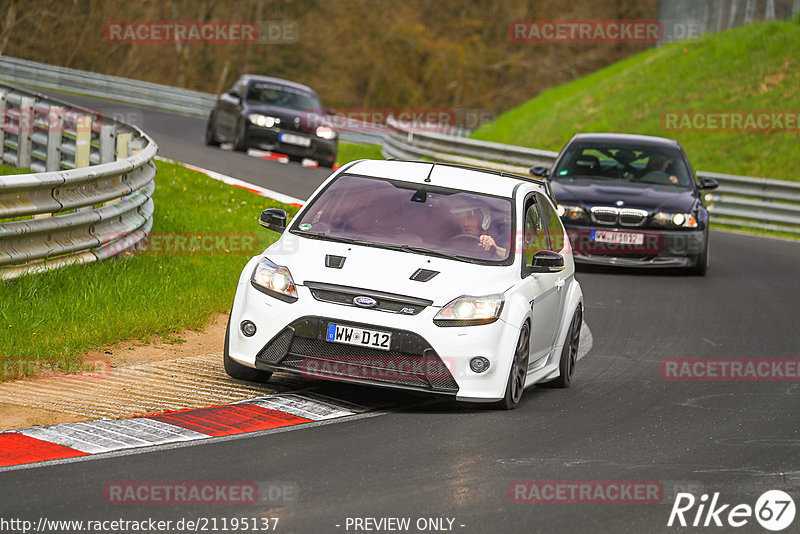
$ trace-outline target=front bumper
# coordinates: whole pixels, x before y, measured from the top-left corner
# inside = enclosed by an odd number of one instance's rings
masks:
[[[265,128],[248,123],[246,129],[247,144],[252,147],[284,154],[295,157],[300,157],[312,159],[326,163],[334,163],[338,148],[338,143],[336,139],[330,140],[321,138],[312,134],[290,131],[285,131],[279,128]],[[308,147],[287,143],[280,142],[280,133],[286,133],[310,139],[310,143]]]
[[[686,231],[674,231],[650,229],[642,229],[594,226],[567,226],[566,228],[572,245],[575,261],[588,264],[628,266],[637,267],[690,267],[696,264],[698,257],[705,250],[707,238],[706,230]],[[596,232],[607,232],[643,235],[643,242],[637,245],[629,244],[604,243],[596,241]]]
[[[287,371],[309,379],[332,379],[367,385],[426,392],[454,396],[459,400],[494,401],[503,397],[519,329],[501,320],[486,325],[457,327],[439,327],[433,324],[433,318],[440,308],[430,305],[414,316],[360,308],[316,300],[304,285],[297,286],[299,300],[288,304],[252,288],[249,279],[253,266],[252,262],[243,270],[232,310],[228,353],[232,359],[244,366],[272,371]],[[337,343],[324,339],[329,323],[358,327],[392,334],[392,344],[389,351]],[[470,370],[469,361],[476,356],[483,356],[490,361],[489,370],[479,374]],[[246,319],[256,324],[256,333],[251,337],[244,336],[239,326]]]

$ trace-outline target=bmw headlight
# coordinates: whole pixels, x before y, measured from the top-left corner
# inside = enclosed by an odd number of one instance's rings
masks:
[[[324,139],[332,140],[336,138],[336,132],[331,128],[327,126],[319,126],[316,130],[316,135]]]
[[[485,296],[462,296],[455,299],[442,308],[436,315],[433,321],[438,326],[466,326],[488,324],[497,320],[500,316],[504,302],[504,296],[500,294]]]
[[[251,123],[261,127],[269,128],[280,122],[280,120],[274,117],[253,113],[248,118]]]
[[[658,226],[691,228],[695,228],[698,226],[696,218],[692,214],[684,213],[679,213],[659,212],[654,215],[652,220],[653,224]]]
[[[295,285],[289,270],[285,267],[276,265],[263,256],[258,262],[251,276],[251,283],[256,289],[285,302],[294,302],[298,300],[298,296]]]
[[[584,217],[585,213],[582,207],[578,206],[557,204],[557,212],[560,218],[568,221],[572,221],[581,219]]]

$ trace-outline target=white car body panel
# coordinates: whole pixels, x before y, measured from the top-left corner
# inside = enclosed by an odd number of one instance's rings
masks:
[[[256,368],[256,355],[288,325],[303,317],[324,317],[343,324],[362,324],[373,330],[389,329],[412,332],[426,340],[448,367],[458,387],[455,399],[466,401],[496,401],[503,398],[520,329],[527,320],[531,326],[531,346],[526,387],[541,381],[558,377],[560,355],[573,315],[583,299],[580,287],[574,276],[574,265],[568,238],[564,240],[565,269],[554,273],[537,273],[521,278],[524,255],[518,250],[511,265],[483,265],[415,253],[309,238],[286,231],[276,243],[247,263],[240,277],[231,314],[228,352],[230,359],[243,366]],[[415,315],[406,315],[315,300],[306,282],[315,282],[389,293],[429,300],[434,303]],[[436,166],[435,185],[516,198],[514,205],[519,214],[527,192],[536,191],[545,194],[543,186],[509,177],[491,176],[479,171],[454,167]],[[462,295],[481,296],[503,293],[505,300],[499,320],[492,323],[472,326],[442,327],[434,324],[433,319],[443,306]],[[312,199],[342,172],[364,176],[377,176],[422,183],[431,172],[431,164],[411,162],[363,161],[337,171],[312,195]],[[262,256],[290,271],[299,296],[297,302],[285,302],[256,289],[250,281],[254,268]],[[477,355],[490,360],[489,370],[479,374],[470,370],[469,361]],[[427,282],[410,280],[410,276],[419,268],[440,272]],[[347,259],[341,269],[325,267],[325,255],[343,256]],[[244,336],[239,326],[246,319],[256,324],[256,333],[251,337]],[[515,231],[522,232],[521,217],[517,216]],[[387,387],[403,387],[403,384],[381,384]],[[308,204],[294,218],[299,220]]]

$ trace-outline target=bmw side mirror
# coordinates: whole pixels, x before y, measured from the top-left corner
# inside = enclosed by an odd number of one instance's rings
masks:
[[[285,230],[286,226],[287,218],[286,212],[284,210],[276,208],[271,208],[269,209],[265,209],[261,214],[259,221],[260,225],[268,229],[281,233]]]
[[[719,182],[715,179],[711,178],[704,178],[706,177],[700,179],[698,185],[699,189],[704,190],[709,190],[717,188],[719,186]]]
[[[335,109],[331,108],[326,108],[328,109],[324,109],[323,114],[326,115],[332,116],[336,114],[336,113]]]
[[[532,175],[548,179],[550,175],[550,169],[546,167],[542,166],[532,166],[529,171]]]
[[[532,264],[528,265],[529,272],[536,273],[550,273],[562,271],[565,268],[564,257],[560,254],[556,252],[548,250],[540,250],[534,254]]]

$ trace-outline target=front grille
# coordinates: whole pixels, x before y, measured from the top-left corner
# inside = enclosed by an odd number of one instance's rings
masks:
[[[326,341],[324,336],[329,323],[340,321],[314,317],[307,317],[295,321],[275,337],[259,353],[255,363],[269,364],[263,368],[287,370],[318,377],[332,376],[359,381],[388,384],[411,389],[420,389],[444,393],[454,393],[458,391],[458,386],[448,368],[432,347],[420,336],[411,332],[364,325],[365,327],[392,332],[392,346],[390,351]]]
[[[592,219],[596,222],[602,224],[616,224],[618,216],[618,212],[617,208],[609,207],[593,207],[591,210]]]
[[[639,226],[643,224],[647,216],[647,211],[643,210],[626,208],[619,211],[619,221],[621,225],[628,226]]]
[[[417,315],[428,306],[432,305],[433,301],[408,296],[338,285],[313,282],[305,282],[305,286],[309,288],[314,298],[320,301],[354,307],[358,307],[353,300],[357,297],[370,297],[376,301],[376,305],[368,309],[392,313],[410,315]]]

